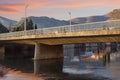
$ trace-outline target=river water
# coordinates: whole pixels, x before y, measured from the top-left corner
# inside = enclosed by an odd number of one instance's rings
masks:
[[[120,80],[120,47],[118,46],[107,46],[103,49],[98,48],[98,45],[97,47],[93,46],[88,46],[90,47],[85,47],[85,49],[84,50],[77,47],[74,49],[73,53],[69,53],[69,52],[71,48],[67,48],[64,55],[64,59],[54,60],[43,60],[35,61],[31,59],[9,59],[1,60],[0,63],[1,67],[7,71],[7,74],[3,77],[0,78],[0,80]],[[90,49],[91,48],[93,49]]]

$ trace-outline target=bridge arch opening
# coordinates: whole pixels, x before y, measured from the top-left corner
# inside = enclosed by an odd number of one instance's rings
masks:
[[[4,58],[17,58],[15,59],[20,58],[33,58],[34,56],[34,45],[18,44],[12,44],[14,43],[5,45],[5,53]]]

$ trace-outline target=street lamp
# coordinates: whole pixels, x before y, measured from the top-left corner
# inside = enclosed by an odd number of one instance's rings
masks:
[[[27,12],[28,4],[28,0],[25,0],[25,13],[24,26],[24,31],[26,31],[27,25],[26,18],[27,20]]]
[[[25,4],[25,14],[24,25],[24,31],[26,31],[27,24],[26,20],[27,16],[27,12],[28,4]]]
[[[70,23],[69,21],[70,29],[70,33],[71,31],[71,12],[68,12],[68,13],[70,17],[70,21],[69,19]]]

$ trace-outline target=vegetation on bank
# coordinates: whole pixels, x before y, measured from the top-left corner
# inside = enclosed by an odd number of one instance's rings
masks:
[[[34,22],[30,19],[26,19],[26,31],[27,30],[37,29],[37,25],[33,23]],[[24,29],[24,24],[25,22],[23,20],[18,26],[13,29],[13,33],[15,31],[23,31]]]
[[[5,26],[1,23],[3,22],[0,22],[0,33],[14,32],[17,31],[23,31],[24,29],[24,20],[20,20],[22,21],[18,24],[17,23],[17,27],[13,27],[13,25],[11,23],[7,29],[7,26]],[[30,19],[26,19],[26,30],[38,29],[37,28],[37,24],[34,24],[32,20]]]

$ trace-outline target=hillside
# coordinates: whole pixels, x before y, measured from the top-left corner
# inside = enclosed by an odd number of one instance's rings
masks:
[[[71,18],[72,24],[79,24],[92,22],[96,22],[109,20],[114,19],[120,19],[120,9],[114,9],[114,10],[110,12],[103,15],[94,16],[84,17],[79,17],[72,19]],[[45,16],[39,17],[31,16],[27,18],[32,19],[33,23],[36,24],[37,24],[38,28],[51,27],[60,26],[69,25],[69,19],[68,21],[55,19],[56,18],[50,18]],[[23,23],[24,19],[23,18],[17,23],[17,21],[12,20],[2,17],[0,17],[0,21],[4,26],[8,28],[11,23],[14,25],[14,24],[18,23],[16,24],[20,24]]]
[[[10,24],[14,25],[18,22],[4,17],[1,17],[0,15],[0,21],[4,26],[8,28]]]
[[[93,22],[97,22],[102,21],[111,20],[120,19],[120,9],[114,9],[114,10],[110,12],[105,14],[105,15],[98,16],[94,16],[84,17],[80,17],[72,19],[72,22],[75,23],[82,23]]]
[[[9,32],[7,28],[5,27],[0,23],[0,33],[4,33]]]
[[[76,18],[72,19],[72,22],[75,23],[83,23],[94,22],[105,21],[109,19],[109,17],[102,15],[104,16],[95,16],[83,17]]]
[[[37,24],[38,28],[51,27],[58,26],[69,25],[69,21],[61,20],[56,19],[47,17],[42,16],[44,17],[36,17],[32,16],[28,18],[32,19],[33,23]]]

